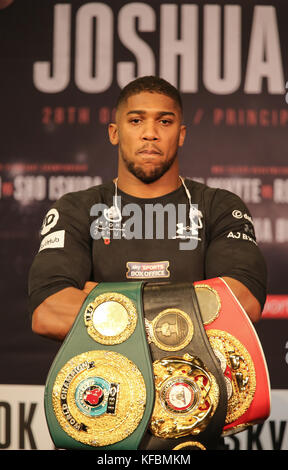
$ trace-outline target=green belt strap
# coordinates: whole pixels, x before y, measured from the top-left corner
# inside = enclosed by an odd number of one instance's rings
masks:
[[[46,383],[44,400],[47,423],[53,442],[57,448],[70,449],[120,450],[130,450],[137,449],[149,423],[154,405],[154,380],[152,362],[149,347],[146,340],[142,299],[143,282],[135,282],[131,283],[124,282],[120,283],[108,283],[98,284],[87,297],[70,331],[62,345],[50,369]],[[143,415],[137,428],[129,435],[116,442],[105,445],[89,445],[78,440],[63,429],[71,427],[67,417],[70,411],[63,407],[66,414],[61,423],[56,415],[52,397],[54,384],[59,374],[66,370],[67,363],[82,354],[93,351],[102,354],[114,353],[119,354],[136,365],[144,380],[146,391],[146,403]],[[88,333],[85,321],[85,314],[87,307],[103,294],[109,293],[121,294],[133,302],[137,312],[137,320],[135,328],[132,334],[120,344],[101,344]],[[67,384],[74,382],[70,372]],[[85,435],[85,425],[79,433]],[[91,420],[97,422],[98,416],[93,416]],[[97,376],[97,367],[94,372]],[[62,411],[62,405],[59,406]],[[97,435],[94,440],[97,441]]]

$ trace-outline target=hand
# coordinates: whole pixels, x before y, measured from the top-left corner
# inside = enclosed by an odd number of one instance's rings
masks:
[[[87,281],[84,286],[83,290],[84,294],[85,292],[87,295],[99,284],[94,282],[88,281]]]

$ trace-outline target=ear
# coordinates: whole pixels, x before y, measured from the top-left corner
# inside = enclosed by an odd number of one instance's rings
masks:
[[[185,125],[181,125],[179,137],[179,144],[178,142],[179,147],[182,147],[184,143],[186,134],[186,127]]]
[[[109,138],[112,145],[118,145],[119,141],[118,127],[116,123],[110,123],[108,127]]]

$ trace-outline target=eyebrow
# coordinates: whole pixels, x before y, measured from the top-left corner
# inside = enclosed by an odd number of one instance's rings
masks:
[[[148,112],[144,110],[136,110],[138,109],[134,110],[128,111],[126,115],[135,114],[145,114]],[[173,112],[167,111],[160,111],[156,113],[160,116],[169,115],[176,117],[175,116],[177,115]]]

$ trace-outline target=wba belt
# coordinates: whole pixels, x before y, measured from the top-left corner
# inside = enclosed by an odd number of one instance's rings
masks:
[[[88,296],[52,365],[47,378],[44,401],[47,424],[56,448],[113,450],[124,449],[211,449],[221,435],[241,430],[257,421],[262,421],[268,417],[270,408],[269,379],[264,356],[255,331],[249,319],[223,280],[218,278],[197,283],[161,284],[140,282],[99,284]]]

